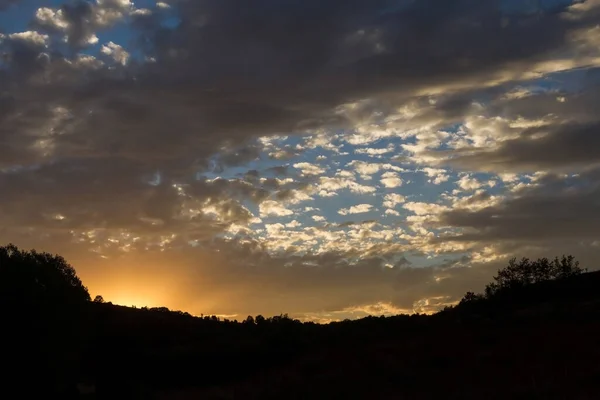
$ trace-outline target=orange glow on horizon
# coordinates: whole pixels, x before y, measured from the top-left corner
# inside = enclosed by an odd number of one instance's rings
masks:
[[[129,279],[122,279],[116,282],[108,280],[92,286],[91,292],[95,293],[92,298],[96,295],[101,295],[105,302],[110,302],[117,305],[140,308],[145,306],[150,307],[167,307],[171,308],[173,306],[169,288],[156,282],[139,282],[139,280]]]
[[[185,271],[164,267],[171,264],[177,265],[176,260],[171,259],[164,263],[153,259],[149,259],[148,255],[132,255],[125,257],[117,258],[84,264],[79,275],[88,288],[92,299],[97,295],[101,295],[105,302],[110,302],[116,305],[141,307],[167,307],[172,310],[185,303],[185,296],[186,292],[182,290],[187,276]]]

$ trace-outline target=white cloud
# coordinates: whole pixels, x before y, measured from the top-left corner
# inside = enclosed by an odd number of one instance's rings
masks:
[[[370,180],[372,175],[377,173],[381,171],[391,171],[402,172],[403,169],[388,163],[371,163],[357,160],[353,160],[352,162],[348,163],[348,166],[353,168],[359,174],[360,174],[362,179],[366,180]]]
[[[313,200],[313,199],[310,195],[303,191],[294,189],[289,192],[285,199],[285,203],[290,204],[298,204],[307,201]]]
[[[321,190],[316,194],[320,197],[324,197],[325,198],[330,197],[334,197],[338,195],[336,194],[338,193],[325,190]]]
[[[37,9],[35,16],[36,21],[42,24],[53,28],[59,30],[63,31],[68,28],[69,24],[62,10],[54,10],[50,8],[46,7],[41,8]]]
[[[383,205],[384,207],[392,209],[396,207],[397,205],[405,202],[405,197],[401,195],[397,194],[388,194],[384,196],[384,200]]]
[[[456,183],[462,190],[467,191],[473,191],[478,189],[481,188],[482,185],[483,184],[476,179],[468,175],[463,175]]]
[[[147,16],[152,15],[152,10],[145,8],[135,9],[131,14],[134,16]]]
[[[446,206],[432,203],[416,202],[404,203],[403,208],[408,210],[419,216],[439,214],[450,209]]]
[[[285,228],[283,224],[279,223],[274,223],[276,224],[267,224],[266,223],[265,228],[269,236],[279,235],[278,234]]]
[[[321,177],[318,184],[315,189],[317,193],[323,192],[330,195],[332,192],[336,192],[342,189],[347,189],[354,193],[359,194],[365,194],[372,193],[376,192],[376,188],[369,186],[363,185],[358,183],[353,179],[349,178],[337,177]]]
[[[299,163],[293,164],[293,167],[300,170],[302,174],[306,176],[311,175],[320,175],[324,173],[325,173],[326,169],[317,165],[306,162],[303,162]]]
[[[494,206],[503,200],[505,196],[493,196],[488,194],[483,190],[479,190],[474,194],[469,196],[461,197],[455,197],[449,196],[448,199],[453,202],[451,207],[453,210],[460,209],[467,209],[471,211],[477,211],[485,208]]]
[[[361,205],[351,206],[353,207],[338,210],[338,213],[342,215],[358,214],[370,212],[373,208],[373,206],[369,204],[359,204]]]
[[[302,224],[296,220],[293,220],[285,225],[285,227],[290,228],[297,228],[301,226],[302,226]]]
[[[415,135],[416,143],[414,144],[402,144],[402,148],[407,151],[412,152],[417,160],[420,155],[428,150],[436,149],[442,145],[442,144],[450,135],[449,133],[442,131],[432,132],[434,131],[423,131],[419,132]]]
[[[41,34],[36,31],[27,31],[23,32],[13,33],[7,35],[3,34],[0,34],[0,39],[7,37],[12,40],[16,40],[26,42],[36,46],[42,46],[46,47],[49,39],[49,36],[45,34]]]
[[[515,182],[519,180],[519,176],[517,174],[513,173],[502,173],[498,174],[498,176],[504,183],[508,183]]]
[[[324,131],[313,135],[306,136],[304,139],[304,144],[300,144],[295,147],[299,150],[304,150],[308,149],[313,150],[319,148],[324,150],[328,150],[334,153],[339,153],[339,146],[336,146],[333,142],[338,136]]]
[[[386,147],[384,148],[363,148],[355,149],[354,152],[356,154],[366,154],[372,156],[379,156],[390,153],[395,151],[395,145],[391,143]]]
[[[353,167],[357,173],[359,173],[364,180],[370,180],[372,175],[378,172],[381,168],[379,164],[368,163],[361,161],[354,160],[348,164],[349,167]]]
[[[264,218],[268,216],[286,216],[293,215],[293,211],[286,208],[279,202],[271,200],[267,200],[260,203],[259,208],[260,216]]]
[[[114,61],[124,66],[126,65],[129,59],[130,55],[123,47],[111,41],[101,47],[101,52],[106,55],[111,57]]]
[[[382,175],[381,183],[387,188],[393,188],[400,187],[403,183],[402,179],[400,178],[399,174],[398,174],[394,172],[387,172]]]
[[[79,54],[75,59],[71,61],[72,64],[78,67],[91,69],[94,70],[98,69],[104,66],[104,62],[91,55],[83,55]]]
[[[447,174],[447,170],[443,169],[427,167],[422,169],[423,172],[430,178],[428,182],[433,184],[438,185],[445,182],[449,180],[449,176]]]

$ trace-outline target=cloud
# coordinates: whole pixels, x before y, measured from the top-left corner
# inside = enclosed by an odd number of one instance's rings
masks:
[[[405,202],[405,197],[401,195],[397,194],[386,194],[384,198],[383,206],[387,208],[394,208],[399,204]]]
[[[511,241],[524,241],[528,243],[560,241],[564,243],[585,240],[593,240],[598,233],[596,222],[600,212],[595,199],[598,194],[598,174],[596,170],[567,179],[559,175],[548,175],[535,186],[527,188],[520,192],[518,197],[514,197],[475,211],[464,209],[448,210],[440,215],[441,223],[471,230],[457,236],[445,237],[444,240]],[[592,181],[591,185],[583,185],[583,183]]]
[[[288,228],[297,228],[303,225],[296,220],[293,220],[293,221],[285,225]]]
[[[399,172],[404,170],[400,167],[396,166],[389,163],[373,163],[356,160],[354,160],[347,164],[352,168],[359,174],[360,174],[362,179],[366,180],[370,180],[373,178],[371,176],[381,171],[394,171]]]
[[[260,204],[260,212],[261,216],[267,216],[271,215],[278,216],[283,216],[292,215],[293,211],[289,210],[279,203],[275,201],[271,200],[266,200]]]
[[[354,153],[359,154],[366,154],[373,157],[380,157],[386,154],[391,153],[395,150],[395,146],[393,144],[389,144],[386,148],[363,148],[355,149]]]
[[[453,202],[451,208],[454,210],[464,210],[475,211],[494,206],[501,202],[504,198],[504,196],[498,195],[492,195],[484,190],[477,190],[474,194],[461,197],[449,196],[443,196]]]
[[[3,34],[0,37],[0,39],[15,41],[19,41],[24,42],[36,47],[46,47],[48,42],[49,36],[47,35],[41,34],[35,31],[27,31],[23,32],[13,33],[7,35]]]
[[[292,166],[295,168],[301,170],[302,174],[306,176],[307,175],[322,175],[326,170],[323,168],[317,165],[312,164],[305,162],[301,163],[297,163]]]
[[[435,184],[435,185],[439,185],[449,180],[449,176],[446,174],[447,172],[446,170],[437,168],[433,168],[427,167],[428,168],[423,168],[423,172],[430,178],[428,182]]]
[[[354,206],[347,208],[338,210],[338,213],[341,215],[358,214],[370,212],[373,207],[372,205],[368,204],[361,204],[359,205]]]
[[[338,175],[337,177],[320,177],[315,190],[320,196],[329,197],[330,193],[334,193],[339,190],[346,189],[356,194],[366,194],[373,193],[377,190],[374,187],[360,184],[356,182],[354,178],[347,177]]]
[[[425,215],[429,215],[438,214],[449,209],[445,206],[431,203],[415,202],[409,202],[404,204],[403,203],[403,207],[408,210],[419,216]]]
[[[384,172],[386,173],[382,174],[381,183],[387,188],[393,188],[400,187],[403,183],[402,179],[400,177],[397,173],[393,172]]]
[[[101,47],[101,52],[104,54],[112,58],[116,62],[122,65],[126,65],[130,57],[130,55],[127,51],[123,49],[123,47],[113,42],[109,42]]]
[[[587,124],[571,123],[549,127],[528,129],[521,137],[504,142],[494,151],[489,151],[457,158],[455,162],[462,166],[493,171],[501,170],[526,171],[552,170],[574,171],[586,166],[594,166],[600,161],[600,154],[595,150],[599,147],[595,146],[600,128],[600,121]]]
[[[482,185],[478,180],[468,175],[464,175],[456,182],[460,189],[461,189],[465,191],[473,191],[479,189]]]

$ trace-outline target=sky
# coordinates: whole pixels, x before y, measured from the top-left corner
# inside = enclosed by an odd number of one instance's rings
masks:
[[[459,301],[466,291],[479,291],[510,258],[573,255],[592,271],[600,261],[600,0],[230,0],[91,0],[0,0],[0,242],[61,254],[72,264],[92,294],[123,305],[162,306],[200,314],[242,319],[249,315],[289,314],[297,318],[324,322],[373,314],[430,313]]]

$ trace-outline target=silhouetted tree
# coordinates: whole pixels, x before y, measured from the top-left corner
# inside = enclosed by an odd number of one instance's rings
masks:
[[[95,296],[95,297],[93,301],[96,303],[104,303],[104,301],[103,297],[104,296],[99,295]]]
[[[540,258],[534,261],[527,258],[522,258],[518,263],[515,258],[510,260],[508,266],[498,271],[498,275],[494,276],[494,281],[486,286],[485,293],[486,297],[490,297],[502,291],[510,290],[541,282],[567,278],[581,274],[584,270],[579,267],[579,262],[575,260],[573,256],[563,256],[559,259],[558,257],[551,261],[546,258]]]
[[[0,298],[6,301],[31,302],[37,303],[46,302],[65,302],[72,303],[90,301],[91,299],[87,289],[76,274],[75,269],[61,256],[37,252],[35,250],[25,251],[12,244],[0,247]]]
[[[572,255],[566,256],[564,255],[560,258],[556,256],[553,261],[546,258],[540,258],[536,260],[531,260],[527,258],[523,258],[519,261],[515,258],[511,259],[506,267],[498,271],[497,275],[493,277],[494,281],[486,285],[484,294],[477,294],[473,292],[467,292],[459,304],[472,304],[479,303],[483,300],[493,298],[501,293],[514,293],[514,291],[537,283],[564,279],[579,275],[588,270],[579,267],[579,263]]]
[[[484,296],[480,294],[477,294],[473,292],[467,292],[461,301],[461,303],[471,303],[479,301],[485,298],[484,297]]]

